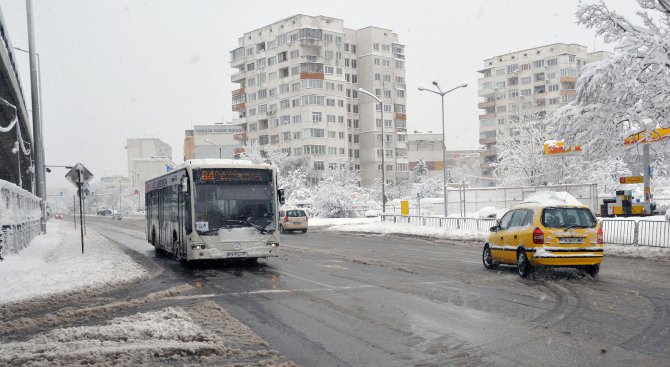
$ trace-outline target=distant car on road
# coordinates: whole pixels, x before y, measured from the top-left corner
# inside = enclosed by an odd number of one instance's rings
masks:
[[[308,229],[308,219],[307,215],[305,211],[301,209],[295,209],[291,210],[284,210],[280,211],[280,221],[279,226],[280,232],[285,233],[291,231],[300,230],[302,233],[306,233]]]
[[[377,217],[381,214],[381,211],[373,209],[368,209],[370,210],[365,211],[364,215],[366,218],[370,218]]]
[[[122,218],[122,214],[119,212],[115,210],[113,212],[112,210],[111,216],[113,220],[121,220]]]
[[[60,212],[58,212],[54,214],[54,218],[57,219],[63,219],[64,217],[64,213]]]

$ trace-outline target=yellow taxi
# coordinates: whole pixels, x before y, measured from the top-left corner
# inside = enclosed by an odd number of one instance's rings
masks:
[[[586,206],[579,203],[528,201],[515,207],[504,215],[495,226],[490,229],[489,241],[485,243],[482,257],[485,269],[495,268],[499,264],[508,264],[517,266],[519,276],[526,277],[536,266],[576,267],[595,277],[598,273],[603,257],[603,232],[592,211]]]

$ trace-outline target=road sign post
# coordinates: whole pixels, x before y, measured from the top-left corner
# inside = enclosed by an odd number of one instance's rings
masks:
[[[84,234],[83,205],[83,198],[85,194],[89,190],[84,186],[93,178],[93,174],[80,163],[77,163],[65,176],[65,178],[77,187],[77,193],[79,197],[80,217],[80,228],[81,236],[82,254],[84,254]]]

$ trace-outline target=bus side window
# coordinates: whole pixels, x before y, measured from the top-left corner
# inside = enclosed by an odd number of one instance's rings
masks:
[[[190,191],[185,191],[187,192],[183,192],[184,214],[185,213],[183,221],[185,229],[185,233],[187,234],[191,234],[192,230],[192,226],[191,205],[191,198],[190,200],[191,195]]]

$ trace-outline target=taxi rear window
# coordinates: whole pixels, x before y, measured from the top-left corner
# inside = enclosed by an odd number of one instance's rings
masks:
[[[549,228],[594,228],[596,225],[596,220],[590,210],[586,208],[573,208],[552,207],[543,209],[542,216],[542,225]]]

